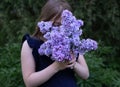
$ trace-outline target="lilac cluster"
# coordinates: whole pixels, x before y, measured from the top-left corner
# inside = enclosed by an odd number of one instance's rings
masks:
[[[82,31],[81,26],[83,26],[83,21],[81,20],[77,20],[75,16],[73,16],[73,15],[70,11],[66,10],[64,10],[61,16],[61,25],[59,26],[53,26],[51,21],[47,22],[43,22],[45,21],[38,22],[38,26],[40,30],[44,35],[43,37],[48,40],[42,44],[38,50],[38,51],[40,55],[44,55],[51,56],[52,59],[57,61],[61,61],[70,60],[72,59],[71,55],[71,51],[73,53],[76,58],[78,53],[79,53],[83,55],[84,54],[89,51],[94,50],[98,49],[97,48],[97,42],[91,39],[86,39],[86,40],[79,37],[82,35]]]

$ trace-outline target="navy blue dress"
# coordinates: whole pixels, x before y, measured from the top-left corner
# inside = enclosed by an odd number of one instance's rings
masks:
[[[77,87],[76,82],[75,76],[74,75],[74,71],[71,69],[67,68],[67,69],[60,71],[54,75],[46,82],[39,86],[37,87]],[[44,55],[43,56],[39,55],[38,50],[40,46],[43,42],[41,39],[41,41],[29,36],[29,34],[28,34],[24,35],[24,36],[22,40],[22,44],[25,40],[27,40],[29,47],[33,49],[32,52],[34,58],[36,69],[35,68],[36,72],[37,72],[41,70],[46,68],[48,66],[54,62],[53,60],[52,60],[48,57]]]

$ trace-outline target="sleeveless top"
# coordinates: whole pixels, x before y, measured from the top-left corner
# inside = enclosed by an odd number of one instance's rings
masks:
[[[41,85],[37,87],[77,87],[76,80],[74,75],[74,71],[71,69],[67,68],[67,69],[60,71],[55,74],[47,81]],[[32,48],[32,54],[34,58],[35,64],[36,69],[35,67],[36,72],[40,71],[40,70],[44,69],[55,61],[52,60],[48,57],[44,55],[40,56],[42,55],[39,55],[38,50],[41,44],[44,43],[42,40],[38,40],[32,37],[31,38],[29,34],[26,34],[23,36],[22,43],[26,40],[27,40],[27,42],[30,48]],[[42,79],[42,76],[41,77]]]

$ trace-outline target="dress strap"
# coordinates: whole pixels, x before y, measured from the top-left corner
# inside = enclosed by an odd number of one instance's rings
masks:
[[[30,48],[34,48],[38,49],[43,42],[40,40],[36,39],[32,37],[28,34],[25,34],[22,39],[22,45],[24,41],[27,40],[28,44],[30,47]]]

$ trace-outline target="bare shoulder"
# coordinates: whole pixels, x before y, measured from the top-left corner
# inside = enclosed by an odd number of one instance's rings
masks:
[[[26,66],[27,63],[27,65],[31,66],[29,65],[30,63],[32,68],[34,65],[34,59],[32,53],[32,48],[30,48],[28,43],[27,40],[25,41],[24,42],[22,46],[21,53],[21,62],[23,67],[25,67],[25,65],[28,69],[28,66]]]
[[[32,50],[29,46],[27,40],[26,40],[23,42],[22,49],[28,50]]]
[[[22,48],[27,47],[29,47],[27,40],[26,39],[23,43]]]
[[[21,51],[21,56],[25,54],[30,54],[32,52],[32,48],[29,47],[27,40],[26,39],[23,43]]]

